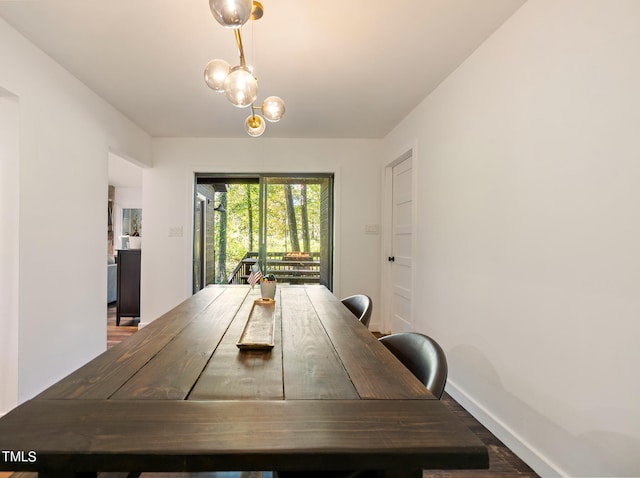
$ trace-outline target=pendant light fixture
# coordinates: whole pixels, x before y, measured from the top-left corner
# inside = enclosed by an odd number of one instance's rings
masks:
[[[259,20],[263,15],[263,6],[256,0],[209,0],[210,9],[214,17],[222,26],[232,29],[234,33],[239,55],[239,65],[232,67],[226,61],[218,59],[212,60],[206,65],[204,73],[205,83],[216,92],[224,93],[229,102],[239,108],[251,107],[251,114],[245,121],[245,130],[250,136],[257,137],[262,135],[266,129],[265,119],[271,122],[279,122],[285,112],[285,103],[280,97],[270,96],[263,101],[259,107],[255,105],[258,93],[258,82],[253,73],[246,65],[240,27],[250,20]],[[256,114],[256,110],[260,110],[263,116]]]

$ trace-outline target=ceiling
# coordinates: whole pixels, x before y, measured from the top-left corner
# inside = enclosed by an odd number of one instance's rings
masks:
[[[281,123],[268,124],[264,137],[306,138],[382,138],[513,13],[526,0],[342,0],[322,3],[318,0],[261,0],[265,11],[263,19],[244,26],[242,33],[246,56],[259,82],[258,104],[268,95],[283,97],[288,109]],[[207,0],[0,0],[0,16],[103,98],[154,137],[245,137],[243,122],[250,112],[233,107],[224,96],[206,87],[202,70],[210,59],[221,58],[234,65],[239,63],[233,32],[220,26],[212,17]]]

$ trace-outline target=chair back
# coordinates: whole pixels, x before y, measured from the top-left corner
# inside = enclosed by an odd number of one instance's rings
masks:
[[[384,336],[379,339],[425,386],[433,395],[440,399],[443,393],[447,379],[448,369],[445,353],[438,343],[431,338],[423,334],[410,332],[411,333],[400,333]]]
[[[358,320],[368,328],[371,317],[372,311],[372,301],[369,296],[362,294],[356,294],[342,299],[341,301],[358,319]]]

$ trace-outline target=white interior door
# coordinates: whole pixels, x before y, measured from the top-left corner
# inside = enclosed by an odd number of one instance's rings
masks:
[[[391,248],[392,254],[389,258],[391,265],[391,272],[390,331],[393,333],[414,331],[412,299],[413,283],[413,266],[412,235],[413,231],[412,180],[412,157],[408,157],[392,167],[392,229]]]

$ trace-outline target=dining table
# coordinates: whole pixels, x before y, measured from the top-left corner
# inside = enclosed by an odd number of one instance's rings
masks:
[[[487,446],[439,400],[323,285],[278,285],[273,301],[261,299],[260,288],[246,285],[209,285],[130,336],[0,418],[0,471],[37,472],[41,477],[94,476],[99,473],[250,471],[375,470],[379,476],[421,478],[423,469],[480,469],[489,467]]]

